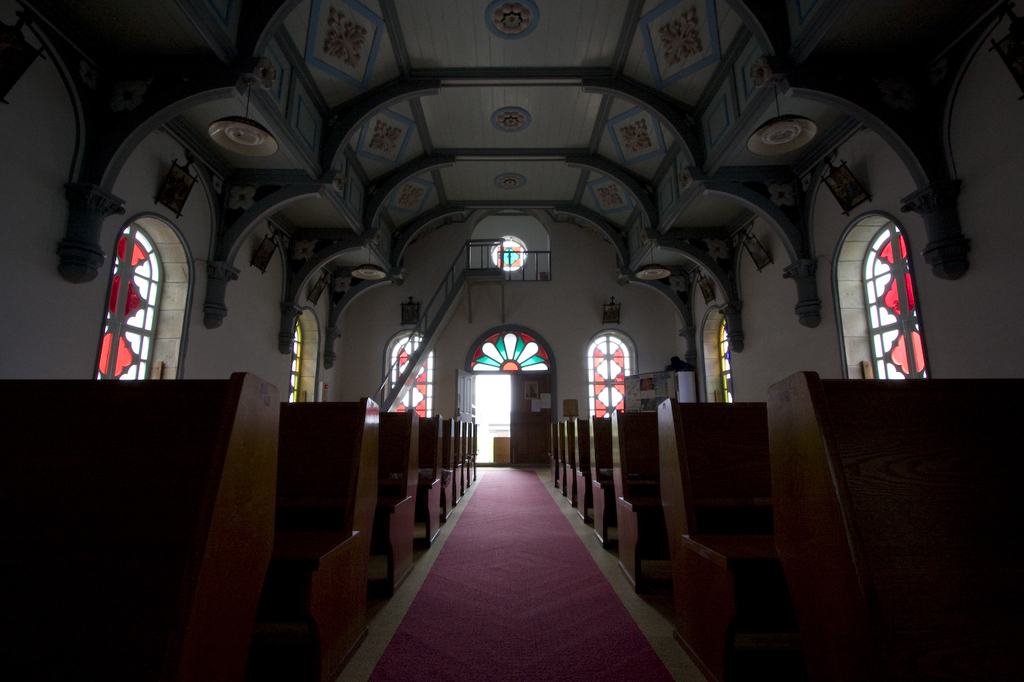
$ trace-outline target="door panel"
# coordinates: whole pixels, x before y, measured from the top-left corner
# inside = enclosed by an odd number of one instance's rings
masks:
[[[518,464],[535,463],[547,464],[549,460],[550,442],[550,428],[552,413],[551,408],[543,408],[538,412],[531,411],[535,393],[527,394],[527,384],[536,384],[536,400],[543,394],[551,394],[551,372],[512,372],[511,422],[511,461]]]

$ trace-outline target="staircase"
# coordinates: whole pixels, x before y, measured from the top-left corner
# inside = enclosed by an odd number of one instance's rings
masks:
[[[412,351],[406,364],[393,385],[391,378],[397,372],[398,359],[387,370],[384,380],[375,397],[382,411],[393,411],[410,388],[423,360],[433,349],[457,308],[469,282],[546,281],[550,280],[550,252],[526,252],[522,254],[528,266],[514,270],[494,265],[491,255],[493,250],[502,246],[502,240],[468,240],[463,246],[427,304],[421,308],[419,320],[411,332],[413,336],[419,336],[421,340],[418,346]]]

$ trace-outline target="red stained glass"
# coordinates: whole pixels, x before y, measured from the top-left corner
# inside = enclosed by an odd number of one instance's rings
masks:
[[[108,332],[103,337],[101,344],[101,351],[98,368],[100,373],[105,373],[107,370],[109,362],[110,349],[112,338],[112,334]]]
[[[140,298],[134,288],[134,283],[129,282],[126,298],[124,315],[127,317],[134,311],[138,309],[140,304]]]
[[[502,371],[517,371],[521,368],[516,362],[509,360],[504,363],[501,368]]]
[[[880,251],[879,255],[891,264],[894,264],[892,241],[891,241]],[[901,258],[907,258],[907,248],[905,242],[901,234],[899,238],[901,253]]]
[[[118,257],[123,261],[125,257],[125,253],[127,242],[127,238],[123,236],[118,241],[117,251]]]
[[[910,363],[907,352],[906,341],[905,335],[901,335],[898,340],[893,349],[890,356],[894,364],[898,365],[905,374],[910,374]],[[920,334],[916,331],[912,333],[912,341],[916,371],[921,372],[925,366],[922,340]]]
[[[148,256],[138,243],[134,243],[132,258],[131,264],[133,267],[137,265],[142,261],[146,260]]]
[[[109,304],[109,309],[111,313],[115,313],[116,311],[117,300],[119,292],[120,276],[116,275],[113,279],[111,289],[111,294]]]
[[[122,374],[124,370],[134,362],[134,358],[132,353],[125,341],[124,337],[119,337],[118,342],[118,347],[114,372],[114,376],[118,377]]]
[[[893,279],[892,283],[884,298],[885,305],[894,311],[897,315],[901,314],[899,303],[899,294],[897,284],[897,280]],[[912,312],[915,306],[912,281],[908,272],[905,276],[905,280],[908,299],[908,307]]]

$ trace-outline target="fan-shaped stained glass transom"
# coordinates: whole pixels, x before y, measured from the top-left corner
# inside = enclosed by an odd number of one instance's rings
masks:
[[[548,355],[535,339],[525,333],[508,331],[495,334],[487,338],[474,352],[471,367],[472,371],[543,371],[551,369]]]
[[[395,409],[398,412],[415,411],[422,419],[432,416],[434,372],[434,354],[432,350],[421,364],[410,388],[399,402]],[[419,346],[422,338],[418,335],[405,335],[397,338],[392,344],[389,356],[391,371],[390,381],[392,387],[397,383],[402,373],[408,365],[411,355]]]
[[[923,378],[927,376],[922,337],[916,307],[913,281],[904,238],[895,224],[891,223],[876,235],[865,258],[864,277],[871,347],[876,369],[876,378],[886,379]]]
[[[143,232],[134,225],[129,225],[122,233],[117,244],[110,291],[100,351],[97,379],[113,379],[128,380],[145,379],[151,362],[158,308],[161,268],[153,245]]]
[[[614,411],[625,411],[625,377],[633,371],[632,365],[634,360],[628,341],[616,333],[606,333],[598,336],[591,343],[588,349],[588,364],[589,400],[590,414],[597,418],[604,418]]]

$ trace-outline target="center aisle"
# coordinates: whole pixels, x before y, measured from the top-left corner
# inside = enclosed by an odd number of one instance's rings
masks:
[[[670,682],[670,675],[535,472],[520,470],[492,470],[483,472],[471,499],[370,678],[373,682],[473,681],[524,681],[594,682],[633,679]]]

